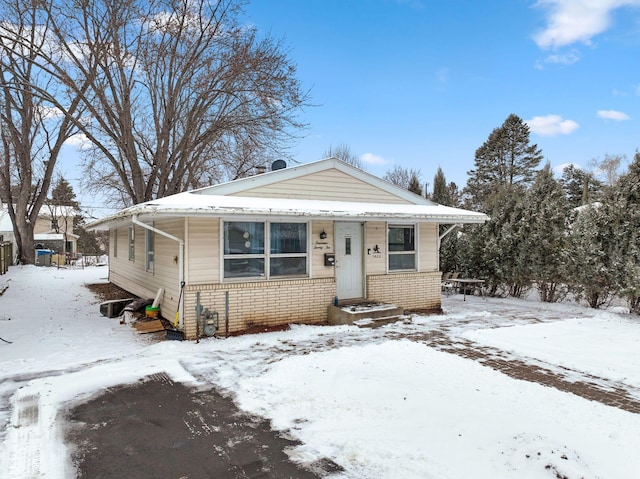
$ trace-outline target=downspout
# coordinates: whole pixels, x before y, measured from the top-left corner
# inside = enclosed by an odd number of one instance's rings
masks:
[[[178,242],[179,244],[178,266],[179,272],[179,289],[184,281],[184,261],[185,245],[184,240],[138,220],[137,214],[132,215],[132,223],[146,229],[170,239]],[[183,321],[184,313],[184,299],[182,306],[178,303],[178,308],[180,312],[179,329],[184,327]]]

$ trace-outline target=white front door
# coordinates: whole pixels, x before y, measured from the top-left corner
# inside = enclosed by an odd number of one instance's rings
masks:
[[[362,223],[336,222],[335,227],[335,255],[336,261],[335,265],[337,294],[339,300],[360,298],[364,298],[363,277],[363,256]]]

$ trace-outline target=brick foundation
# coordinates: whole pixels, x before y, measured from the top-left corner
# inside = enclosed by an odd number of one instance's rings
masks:
[[[270,327],[293,323],[323,323],[327,321],[327,306],[331,304],[336,294],[335,280],[332,278],[242,283],[231,283],[191,286],[185,289],[185,313],[184,330],[186,339],[196,339],[196,293],[200,291],[200,302],[203,307],[218,313],[219,319],[219,334],[225,334],[225,298],[228,291],[229,303],[229,333],[240,332],[257,326]]]
[[[441,272],[411,272],[405,273],[378,275],[368,275],[367,280],[367,295],[369,300],[394,304],[405,309],[428,310],[439,311],[441,307]]]

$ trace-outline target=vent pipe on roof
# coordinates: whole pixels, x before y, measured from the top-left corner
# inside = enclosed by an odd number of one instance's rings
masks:
[[[266,166],[262,165],[260,165],[255,167],[255,175],[259,175],[265,173],[266,171]]]
[[[276,171],[278,170],[285,169],[287,165],[285,161],[283,160],[277,160],[273,162],[271,166],[272,171]]]

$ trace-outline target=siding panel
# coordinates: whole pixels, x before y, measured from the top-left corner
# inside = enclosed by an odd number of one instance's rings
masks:
[[[367,274],[385,274],[387,266],[386,263],[387,255],[386,222],[368,222],[366,225],[365,254],[366,270]],[[376,245],[380,250],[380,254],[375,254],[373,251]],[[371,250],[369,255],[369,250]]]
[[[246,190],[240,193],[234,194],[236,196],[274,198],[280,198],[316,200],[326,200],[360,202],[404,204],[410,204],[410,202],[339,171],[333,169],[283,181],[277,184],[269,185]]]
[[[313,221],[311,227],[311,264],[311,274],[313,278],[333,278],[335,275],[334,266],[324,266],[324,257],[325,253],[335,253],[334,244],[333,221]],[[323,230],[327,235],[326,239],[320,239],[320,235]]]
[[[219,230],[220,220],[216,218],[188,218],[187,261],[188,283],[193,284],[216,283],[220,283],[220,257],[219,250],[220,234]]]
[[[117,229],[118,237],[117,241],[118,249],[117,255],[110,254],[110,281],[138,297],[147,298],[154,298],[159,288],[164,288],[165,291],[160,305],[163,317],[172,320],[176,310],[179,291],[179,275],[177,258],[179,253],[179,244],[175,241],[155,233],[154,256],[154,272],[145,271],[145,231],[142,227],[134,226],[135,242],[135,261],[128,261],[128,227],[121,227]],[[156,222],[154,226],[159,229],[178,237],[182,237],[182,220],[172,220],[165,222]]]
[[[437,271],[439,267],[438,255],[439,257],[438,246],[438,224],[434,223],[421,223],[419,226],[419,238],[420,242],[419,257],[419,271],[426,272]]]

